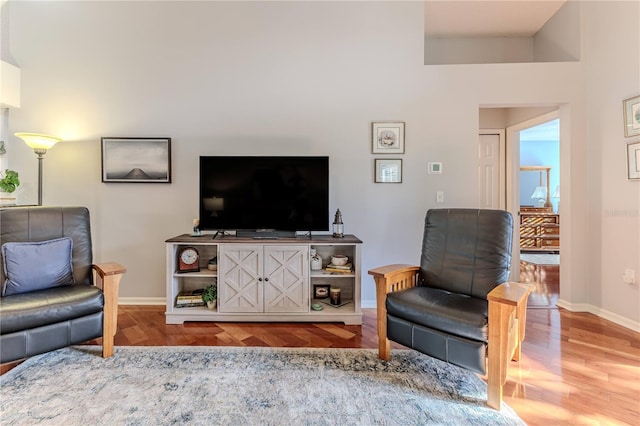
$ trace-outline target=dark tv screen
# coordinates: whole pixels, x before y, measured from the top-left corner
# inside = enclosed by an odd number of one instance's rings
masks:
[[[200,156],[200,194],[199,215],[201,230],[248,230],[267,229],[289,231],[327,231],[329,227],[329,164],[328,157],[296,156]]]

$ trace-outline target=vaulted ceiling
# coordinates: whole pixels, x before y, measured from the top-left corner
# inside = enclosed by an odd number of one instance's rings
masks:
[[[453,37],[511,37],[515,36],[524,37],[533,36],[568,0],[498,0],[494,1],[478,0],[426,0],[425,5],[425,36],[437,38]]]

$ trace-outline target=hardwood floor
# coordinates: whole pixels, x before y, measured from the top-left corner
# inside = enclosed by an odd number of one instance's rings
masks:
[[[540,303],[528,310],[526,335],[521,362],[510,364],[504,399],[529,425],[640,425],[640,334],[588,313],[574,313],[554,307],[557,299],[557,283],[554,294],[541,294],[553,288],[553,271],[541,275],[549,278],[549,285],[538,282],[535,296]],[[198,345],[303,347],[377,348],[376,314],[374,309],[364,309],[364,322],[361,327],[330,323],[186,323],[182,325],[166,325],[163,306],[120,306],[115,346]],[[100,344],[99,338],[89,343]],[[4,365],[2,371],[8,370],[10,366]],[[401,348],[396,344],[392,344],[392,348]]]

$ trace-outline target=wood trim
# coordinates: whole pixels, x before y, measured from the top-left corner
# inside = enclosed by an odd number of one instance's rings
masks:
[[[103,357],[106,358],[112,356],[114,351],[114,339],[117,329],[119,284],[122,277],[126,270],[122,265],[114,262],[92,265],[93,269],[96,273],[96,277],[95,282],[97,287],[103,291],[104,298],[103,317]]]

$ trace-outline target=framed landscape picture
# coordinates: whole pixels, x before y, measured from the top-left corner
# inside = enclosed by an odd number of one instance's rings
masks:
[[[102,182],[151,183],[171,183],[171,138],[146,138],[102,137]]]
[[[404,122],[372,122],[372,153],[397,154],[403,154],[405,142],[404,140],[405,124]]]
[[[630,98],[623,101],[624,124],[625,137],[630,137],[640,135],[640,96],[635,96],[637,97]]]

